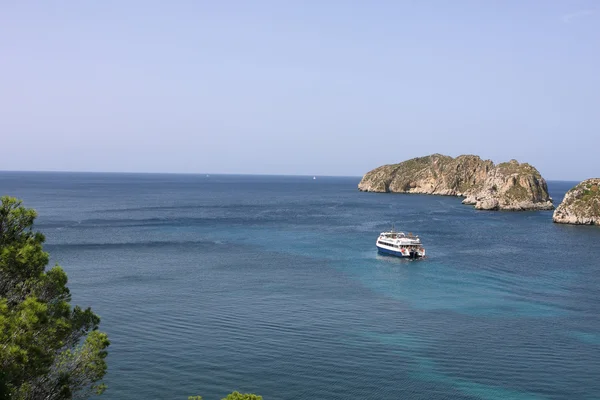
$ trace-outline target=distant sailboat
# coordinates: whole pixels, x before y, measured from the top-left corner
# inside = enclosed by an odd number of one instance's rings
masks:
[[[313,180],[316,180],[316,178],[317,177],[313,176]]]

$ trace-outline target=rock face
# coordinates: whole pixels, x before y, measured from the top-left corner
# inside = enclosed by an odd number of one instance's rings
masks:
[[[552,200],[549,196],[546,182],[534,167],[525,163],[521,164],[514,160],[496,165],[490,160],[484,160],[474,155],[464,155],[454,158],[438,154],[416,158],[397,164],[381,166],[367,173],[358,185],[359,190],[375,192],[418,193],[441,195],[460,196],[466,197],[463,203],[475,205],[475,208],[485,210],[553,210]]]
[[[584,181],[574,187],[567,192],[563,200],[554,212],[553,217],[553,221],[557,223],[576,224],[600,225],[600,178],[593,178]]]

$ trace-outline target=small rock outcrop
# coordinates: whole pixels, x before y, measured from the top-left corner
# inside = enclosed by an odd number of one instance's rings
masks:
[[[417,193],[466,197],[463,203],[474,205],[476,209],[489,210],[553,210],[552,199],[548,196],[547,184],[538,171],[531,165],[514,160],[496,165],[490,160],[484,160],[474,155],[464,155],[454,158],[439,154],[434,154],[429,156],[416,158],[397,164],[381,166],[367,173],[358,185],[359,190],[377,192]]]
[[[600,225],[600,178],[593,178],[584,181],[574,187],[567,192],[563,200],[553,213],[553,221],[557,223],[574,224]]]

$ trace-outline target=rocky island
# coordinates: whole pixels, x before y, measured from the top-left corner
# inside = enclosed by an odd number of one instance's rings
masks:
[[[584,181],[574,187],[567,192],[563,200],[553,214],[553,221],[557,223],[574,224],[600,225],[600,178],[593,178]]]
[[[483,160],[477,155],[462,155],[455,158],[439,154],[411,159],[397,164],[385,165],[368,172],[362,179],[358,186],[358,190],[374,192],[415,193],[466,197],[463,204],[473,204],[477,210],[550,210],[555,209],[549,196],[546,182],[534,167],[526,163],[520,163],[514,160],[496,165],[490,160]]]

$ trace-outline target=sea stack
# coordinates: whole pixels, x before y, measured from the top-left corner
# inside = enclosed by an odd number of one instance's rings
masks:
[[[414,193],[457,196],[465,197],[464,204],[473,204],[477,210],[550,210],[555,209],[549,196],[546,182],[538,171],[531,165],[514,160],[496,165],[490,160],[483,160],[477,155],[462,155],[455,158],[439,154],[434,154],[428,156],[416,158],[396,164],[382,166],[368,172],[358,185],[359,190],[375,192]]]
[[[580,183],[568,191],[560,205],[555,210],[553,216],[553,221],[557,223],[572,224],[600,225],[600,178],[591,178]]]

